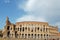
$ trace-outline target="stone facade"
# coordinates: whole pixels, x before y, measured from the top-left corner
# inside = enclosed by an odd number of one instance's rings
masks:
[[[60,38],[59,34],[60,36],[60,34],[58,30],[58,27],[56,26],[52,26],[50,25],[46,22],[41,22],[29,21],[20,22],[16,22],[16,24],[12,24],[9,20],[8,16],[6,19],[6,24],[3,31],[2,30],[3,36],[3,38],[7,38],[5,37],[12,38],[21,38],[19,39],[23,38],[22,39],[26,38],[27,39],[35,39],[46,40],[50,39],[48,40],[55,40],[53,39],[57,40],[60,40],[59,38]]]

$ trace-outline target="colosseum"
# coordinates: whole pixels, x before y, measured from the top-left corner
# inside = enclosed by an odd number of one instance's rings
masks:
[[[6,19],[6,26],[5,24],[3,31],[2,29],[3,38],[9,37],[7,38],[13,38],[24,39],[37,40],[60,40],[60,32],[58,31],[58,27],[56,26],[52,26],[47,23],[49,22],[41,22],[33,21],[29,21],[17,22],[14,24],[10,22],[8,16]]]

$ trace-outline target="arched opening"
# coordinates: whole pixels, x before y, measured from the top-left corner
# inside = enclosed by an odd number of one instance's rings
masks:
[[[36,39],[36,35],[35,33],[35,37]]]
[[[19,32],[19,27],[18,30]]]
[[[43,37],[42,33],[41,35],[41,39]]]
[[[0,34],[0,37],[3,37],[3,34]]]
[[[46,39],[45,38],[45,40],[46,40]]]
[[[10,34],[10,31],[8,31],[7,34],[8,38]]]
[[[45,39],[45,35],[44,33],[44,37]]]
[[[33,34],[31,34],[32,39],[33,38]]]
[[[59,39],[60,38],[56,39],[59,40]]]
[[[22,27],[22,25],[19,26]]]
[[[30,38],[30,34],[28,34],[28,38]]]
[[[9,30],[10,26],[7,26],[7,30]]]
[[[15,35],[16,39],[18,35],[17,32],[18,31],[15,31]]]
[[[0,37],[3,37],[3,34],[1,29],[0,32]]]
[[[54,38],[53,40],[55,40]]]
[[[16,27],[14,24],[14,31]]]
[[[39,39],[39,35],[38,33],[38,37]]]
[[[37,29],[39,30],[39,26]]]
[[[24,31],[24,26],[23,28],[23,33]]]
[[[27,30],[27,27],[25,27],[25,30]]]
[[[20,27],[20,33],[22,29]]]
[[[27,34],[25,34],[25,38],[27,38]]]
[[[22,38],[24,38],[24,34],[22,34]]]

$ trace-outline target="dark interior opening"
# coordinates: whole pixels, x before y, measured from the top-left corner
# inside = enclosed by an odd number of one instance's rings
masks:
[[[15,24],[14,26],[14,31],[15,29]]]
[[[17,31],[15,31],[15,36],[17,39],[18,34],[17,36]]]
[[[8,38],[10,34],[10,31],[8,31],[7,34]]]
[[[9,27],[8,25],[7,30],[9,30],[10,26]]]
[[[3,34],[0,34],[0,37],[3,37]]]

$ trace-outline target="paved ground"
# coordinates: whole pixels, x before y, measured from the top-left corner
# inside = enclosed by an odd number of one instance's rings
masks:
[[[41,39],[23,39],[11,38],[0,38],[0,40],[43,40]]]
[[[23,39],[11,38],[0,38],[0,40],[41,40],[39,39]]]

